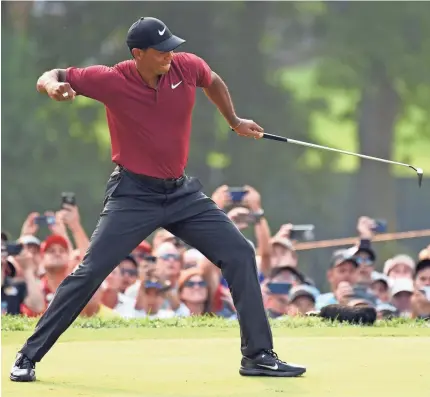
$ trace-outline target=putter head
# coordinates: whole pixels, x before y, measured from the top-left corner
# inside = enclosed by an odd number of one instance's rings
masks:
[[[419,187],[421,187],[423,176],[423,169],[419,168],[416,168],[410,165],[407,165],[411,168],[416,171],[418,178],[418,183]]]
[[[416,170],[418,178],[418,182],[420,188],[421,187],[423,176],[423,169],[419,168],[416,169]]]

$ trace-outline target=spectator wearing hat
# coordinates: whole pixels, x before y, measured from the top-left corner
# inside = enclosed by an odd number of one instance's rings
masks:
[[[213,291],[210,291],[210,284],[201,268],[193,267],[182,271],[178,283],[178,292],[181,300],[189,310],[191,315],[200,315],[210,313],[212,312],[212,305]]]
[[[394,280],[391,289],[391,303],[398,311],[401,317],[410,317],[411,313],[411,298],[414,291],[414,287],[413,280],[409,278],[398,278]]]
[[[377,297],[379,303],[389,303],[391,298],[390,291],[389,278],[383,274],[379,272],[374,271],[372,274],[372,281],[370,287],[371,292]]]
[[[1,306],[2,314],[10,314],[14,315],[21,314],[24,305],[34,312],[41,313],[44,309],[44,305],[43,296],[39,288],[38,282],[34,272],[35,265],[31,251],[26,247],[22,247],[20,252],[13,253],[15,261],[21,270],[22,276],[21,280],[15,280],[16,268],[12,262],[8,248],[8,238],[6,234],[2,232],[1,239]]]
[[[415,261],[410,256],[401,254],[387,260],[384,265],[383,273],[391,279],[397,279],[408,278],[412,280],[413,276],[415,272]]]
[[[273,268],[270,276],[262,285],[262,292],[263,294],[265,307],[269,318],[277,318],[288,314],[290,302],[290,292],[293,287],[304,283],[305,278],[295,267],[287,266],[280,267]]]
[[[296,310],[298,314],[304,315],[309,312],[315,311],[315,306],[316,300],[320,293],[318,289],[313,286],[304,284],[293,287],[291,290],[289,296],[290,305]]]
[[[423,258],[417,263],[414,278],[415,289],[411,299],[412,313],[412,318],[421,318],[430,319],[430,251],[429,253],[429,258]]]
[[[151,267],[155,266],[156,258],[152,254],[152,247],[150,243],[144,240],[132,251],[131,255],[134,257],[138,264],[138,273],[144,272],[143,273],[147,271]]]
[[[47,239],[41,244],[42,264],[45,272],[40,281],[40,287],[44,297],[45,305],[44,310],[48,307],[58,287],[65,278],[70,273],[69,262],[69,245],[67,240],[61,235],[54,234],[47,237]],[[30,308],[23,304],[22,311],[26,316],[33,317],[39,315]]]
[[[34,272],[37,278],[40,276],[40,272],[42,257],[40,250],[41,246],[41,242],[36,236],[30,235],[22,235],[18,240],[19,243],[23,244],[24,249],[27,249],[31,253],[33,260]]]
[[[356,282],[357,278],[357,274],[358,264],[355,256],[351,256],[348,252],[348,250],[338,250],[333,253],[330,267],[327,273],[327,278],[331,288],[331,292],[319,295],[316,302],[316,309],[319,310],[325,306],[338,303],[345,304],[348,302],[353,293],[353,286]]]
[[[271,269],[276,267],[283,266],[298,267],[298,256],[293,243],[290,239],[290,235],[293,225],[289,223],[281,226],[279,230],[271,240]]]

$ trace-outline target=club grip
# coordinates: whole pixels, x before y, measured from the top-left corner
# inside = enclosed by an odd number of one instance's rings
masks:
[[[277,141],[286,142],[288,143],[289,142],[288,138],[283,137],[276,135],[265,133],[263,135],[264,140],[265,139],[273,140]]]

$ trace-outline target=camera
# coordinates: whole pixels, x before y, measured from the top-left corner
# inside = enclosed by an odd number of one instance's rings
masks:
[[[316,238],[314,232],[315,226],[311,224],[305,224],[303,225],[293,225],[293,226],[290,233],[290,239],[293,240],[308,241],[312,241]]]
[[[55,216],[39,216],[34,219],[35,224],[36,224],[40,226],[45,225],[52,225],[56,223],[56,221]]]
[[[9,242],[5,243],[2,243],[1,252],[2,250],[2,255],[9,256],[15,256],[19,255],[22,251],[23,247],[23,244],[15,242]]]
[[[61,204],[62,208],[64,208],[64,204],[66,204],[74,206],[76,205],[76,197],[75,193],[71,192],[62,192],[61,197]]]
[[[231,201],[236,204],[239,203],[241,203],[243,201],[244,197],[248,192],[249,191],[241,187],[230,187],[228,190],[230,197]]]
[[[375,222],[375,226],[371,229],[376,233],[383,233],[387,232],[387,221],[383,219],[375,219],[374,222]]]

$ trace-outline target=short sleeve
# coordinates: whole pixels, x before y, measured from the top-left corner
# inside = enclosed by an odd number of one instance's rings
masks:
[[[84,68],[70,67],[66,69],[66,80],[77,94],[105,103],[109,101],[111,94],[109,87],[112,86],[113,80],[116,76],[114,69],[103,65],[96,65]]]
[[[204,88],[209,87],[212,81],[212,73],[211,69],[207,63],[201,58],[194,54],[188,53],[183,53],[186,60],[186,64],[187,68],[191,74],[191,76],[195,78],[195,82],[196,86]]]

